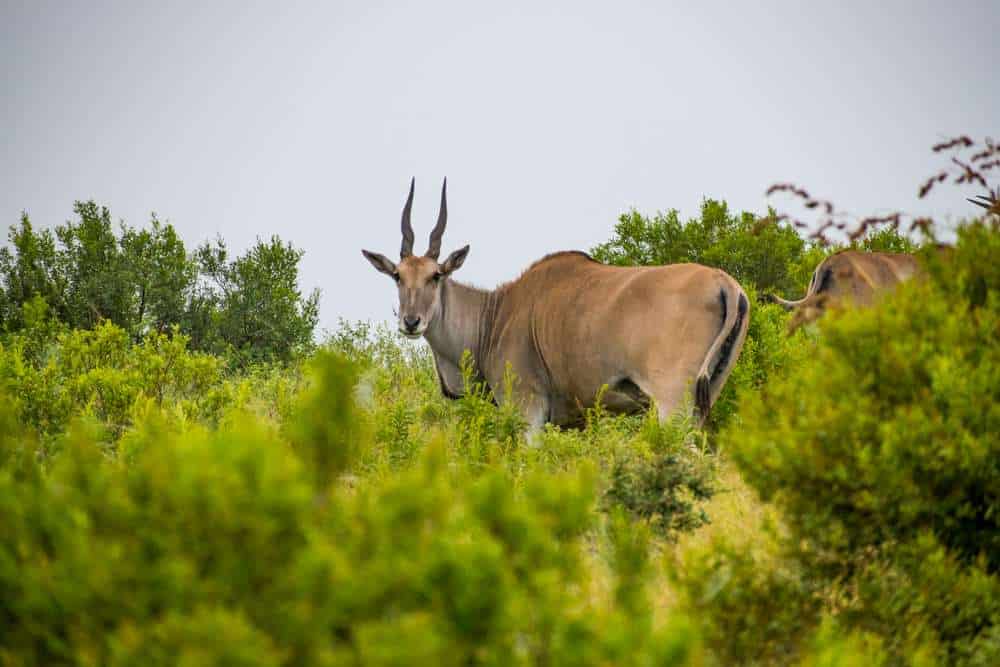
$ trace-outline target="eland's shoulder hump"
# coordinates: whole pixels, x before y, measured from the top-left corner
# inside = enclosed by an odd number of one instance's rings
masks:
[[[559,251],[547,254],[527,267],[526,272],[550,263],[562,261],[573,261],[597,264],[602,264],[583,251],[571,250]]]

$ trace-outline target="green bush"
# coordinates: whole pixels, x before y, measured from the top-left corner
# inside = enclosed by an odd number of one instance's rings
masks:
[[[693,618],[699,619],[706,644],[722,664],[792,664],[806,652],[807,639],[819,621],[820,600],[795,562],[759,552],[759,545],[749,545],[758,551],[717,541],[685,560],[671,575],[684,594],[685,606]]]
[[[92,329],[104,322],[114,323],[137,341],[152,332],[163,334],[179,328],[194,349],[229,355],[230,361],[242,367],[275,360],[285,363],[312,348],[314,330],[318,320],[318,291],[303,296],[298,287],[298,268],[303,252],[273,236],[268,242],[258,240],[245,254],[232,260],[221,238],[189,254],[173,226],[152,216],[149,227],[136,229],[121,221],[116,231],[109,208],[87,201],[73,204],[77,220],[36,232],[27,214],[8,232],[9,247],[0,248],[0,331],[19,333],[27,324],[22,314],[32,300],[44,300],[54,318],[70,329]]]
[[[683,223],[676,209],[649,218],[634,210],[620,216],[611,239],[591,249],[594,259],[610,264],[627,266],[640,265],[652,266],[686,262],[693,262],[723,269],[745,288],[797,298],[803,294],[817,265],[828,255],[844,247],[852,247],[867,251],[914,252],[919,245],[892,227],[875,227],[848,246],[826,245],[803,239],[790,223],[774,222],[775,214],[772,209],[764,219],[748,212],[731,213],[726,202],[706,199],[702,204],[699,216]]]
[[[295,357],[312,349],[314,331],[319,319],[319,289],[303,296],[298,284],[298,265],[305,252],[273,235],[268,241],[259,240],[243,255],[231,260],[225,244],[220,238],[213,244],[205,243],[197,249],[195,256],[202,280],[192,304],[209,309],[208,318],[198,317],[192,322],[190,336],[200,348],[229,353],[235,363],[243,366],[262,361],[291,362]]]
[[[750,482],[768,497],[779,496],[802,531],[824,550],[850,550],[891,540],[908,540],[928,528],[967,561],[985,553],[993,570],[1000,565],[1000,516],[993,516],[995,499],[1000,492],[1000,471],[996,435],[1000,429],[1000,353],[995,343],[1000,319],[1000,271],[987,259],[1000,253],[1000,234],[981,226],[963,228],[954,258],[933,268],[933,280],[908,284],[883,308],[851,312],[828,323],[813,353],[787,376],[768,385],[765,398],[746,401],[744,419],[752,428],[732,433],[729,441]]]
[[[50,441],[64,431],[73,417],[88,415],[105,427],[105,437],[110,443],[121,437],[145,400],[168,408],[180,418],[192,420],[216,420],[232,398],[224,382],[222,364],[217,357],[187,351],[187,338],[179,334],[150,333],[140,344],[132,344],[128,333],[110,322],[103,323],[91,330],[65,330],[46,318],[44,301],[36,301],[37,309],[25,316],[27,327],[21,333],[8,336],[5,344],[0,344],[0,386],[14,401],[19,420]]]
[[[662,537],[675,540],[679,533],[693,531],[710,520],[703,506],[716,492],[716,457],[707,451],[689,416],[679,413],[665,423],[660,423],[652,410],[647,416],[640,432],[641,441],[636,445],[616,452],[604,498],[605,505],[610,508],[623,509],[631,518],[645,521]]]
[[[528,470],[515,478],[503,466],[454,466],[442,444],[428,446],[414,465],[385,478],[369,478],[364,485],[330,481],[372,445],[356,407],[351,368],[331,353],[318,358],[289,429],[291,442],[250,414],[230,415],[218,429],[181,426],[152,409],[127,434],[129,457],[108,457],[88,424],[74,425],[45,469],[19,453],[22,440],[0,432],[0,525],[5,526],[0,551],[0,663],[26,665],[95,664],[233,664],[266,665],[372,664],[687,664],[696,657],[696,638],[682,620],[654,629],[642,573],[648,568],[646,532],[616,519],[610,535],[616,595],[607,600],[593,596],[584,538],[595,526],[596,475],[586,464],[567,474]],[[17,429],[5,401],[0,416],[2,428]]]
[[[660,265],[685,262],[695,262],[723,269],[744,286],[751,284],[764,291],[793,292],[800,289],[801,277],[792,270],[809,248],[790,224],[782,223],[764,225],[751,213],[731,214],[725,202],[705,199],[698,218],[682,222],[676,209],[649,219],[634,210],[619,217],[612,239],[591,249],[593,256],[600,261],[620,265]],[[814,264],[806,275],[807,282]]]
[[[899,233],[897,229],[888,226],[871,230],[851,246],[858,249],[871,252],[911,253],[919,250],[919,245],[910,238]]]
[[[344,323],[317,351],[297,342],[285,354],[229,353],[219,335],[221,300],[204,282],[187,299],[180,331],[162,328],[153,313],[177,311],[155,257],[175,243],[162,231],[128,236],[122,270],[148,276],[148,309],[135,330],[104,321],[89,329],[66,327],[53,237],[24,226],[14,234],[17,251],[0,255],[4,291],[0,311],[8,328],[0,348],[0,428],[0,665],[146,664],[614,664],[993,665],[1000,661],[997,499],[997,429],[998,232],[983,226],[966,227],[950,263],[932,263],[927,281],[909,285],[881,309],[829,317],[818,329],[786,336],[784,311],[756,302],[757,286],[800,293],[826,250],[801,242],[791,229],[729,214],[723,203],[706,202],[700,219],[682,226],[675,216],[624,216],[613,240],[594,252],[615,263],[698,261],[725,268],[743,281],[752,302],[749,339],[711,418],[725,429],[715,446],[682,415],[660,424],[654,411],[641,416],[612,416],[595,406],[578,429],[546,428],[529,448],[517,410],[496,404],[466,369],[466,395],[455,401],[442,398],[431,354],[384,327]],[[220,247],[203,246],[201,277],[260,291],[263,266],[289,279],[298,254],[276,242],[232,263]],[[695,536],[682,536],[722,513],[727,493],[742,493],[729,459],[784,518],[735,547],[744,516],[734,511]],[[906,240],[890,233],[864,238],[869,249],[906,250]],[[262,323],[244,313],[249,301],[233,299],[226,327]],[[288,313],[298,295],[290,279],[269,313]],[[85,238],[111,238],[96,207]],[[80,282],[74,293],[84,305],[95,284]]]
[[[878,309],[849,310],[823,321],[816,344],[780,377],[772,377],[761,393],[742,396],[739,421],[720,438],[751,486],[781,509],[787,532],[784,556],[796,562],[806,587],[823,591],[826,608],[848,627],[874,632],[894,657],[928,655],[945,664],[986,664],[997,659],[1000,612],[1000,391],[1000,263],[1000,230],[981,223],[960,228],[956,250],[945,256],[926,255],[930,278],[905,284]],[[770,593],[763,589],[728,611],[719,608],[716,624],[735,617]],[[797,635],[789,624],[789,642]]]

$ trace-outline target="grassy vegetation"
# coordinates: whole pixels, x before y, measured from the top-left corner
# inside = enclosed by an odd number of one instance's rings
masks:
[[[876,309],[834,311],[807,329],[787,337],[783,310],[756,302],[757,288],[793,289],[829,248],[806,243],[784,222],[758,236],[750,220],[708,201],[700,219],[687,223],[629,214],[598,253],[618,263],[659,262],[674,243],[700,261],[732,262],[754,300],[747,344],[706,433],[681,415],[661,424],[651,415],[619,417],[594,408],[578,431],[547,427],[535,448],[526,444],[522,419],[468,379],[463,398],[442,398],[429,350],[370,323],[345,323],[317,349],[272,361],[230,358],[194,348],[182,329],[131,331],[106,320],[89,329],[67,326],[41,293],[24,297],[0,346],[0,665],[509,665],[878,665],[992,665],[1000,662],[1000,379],[1000,229],[994,221],[966,225],[953,254],[928,261],[928,278],[902,287]],[[912,242],[892,231],[858,238],[870,247],[905,248]]]

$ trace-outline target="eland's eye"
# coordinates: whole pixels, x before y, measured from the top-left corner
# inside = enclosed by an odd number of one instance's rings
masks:
[[[442,273],[438,272],[439,273],[435,273],[432,277],[433,282],[437,283],[442,279],[443,275]]]
[[[400,282],[400,276],[398,272],[390,274],[395,282],[398,283]]]

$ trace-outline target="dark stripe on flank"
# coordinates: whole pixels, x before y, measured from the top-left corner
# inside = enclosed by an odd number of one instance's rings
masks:
[[[813,293],[817,294],[830,289],[833,283],[833,272],[829,267],[823,269],[823,272],[819,279],[817,287]]]

